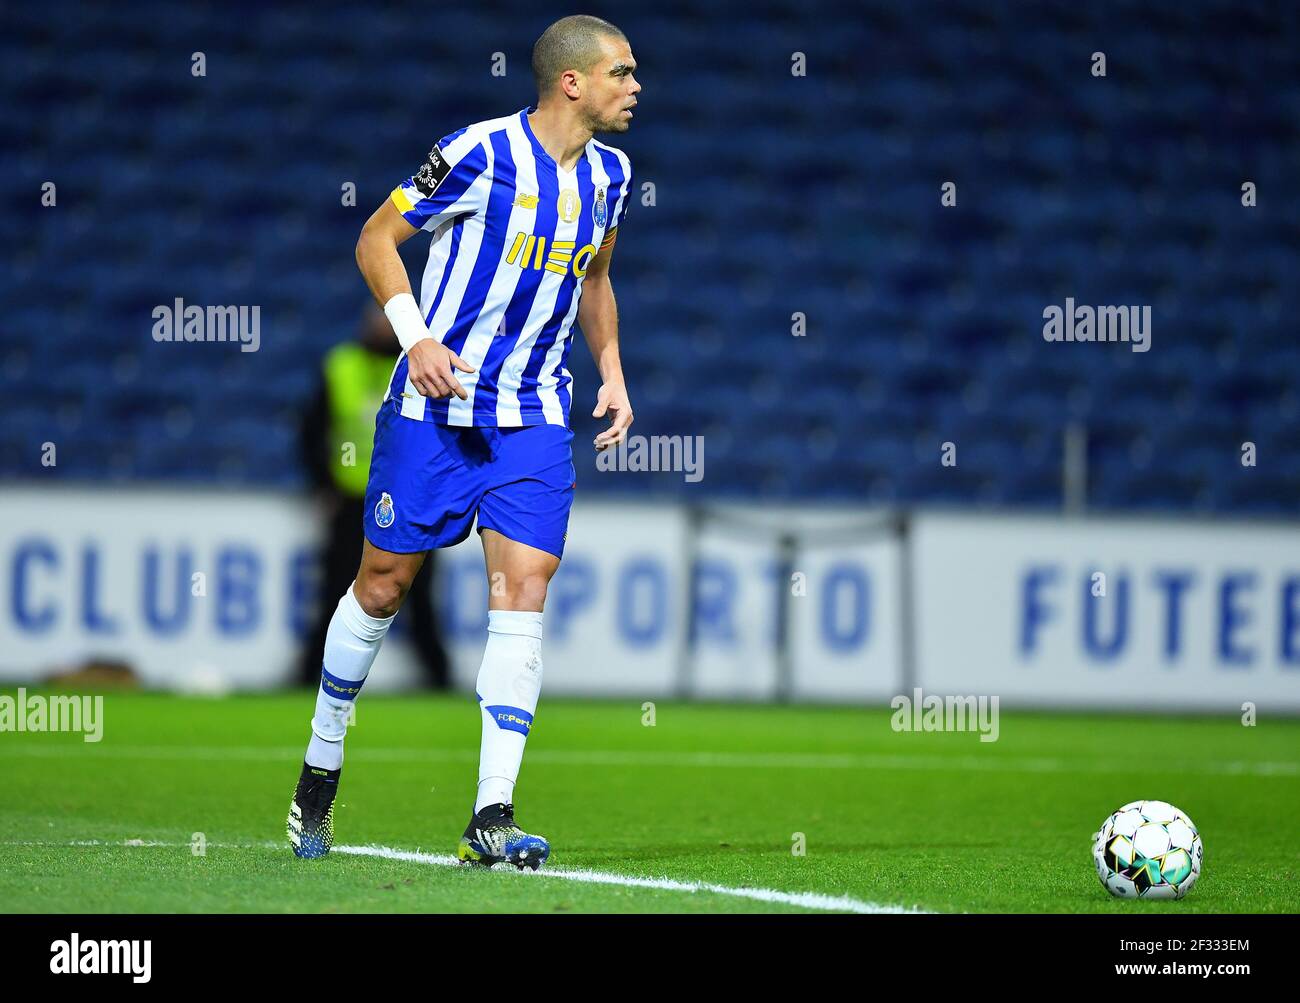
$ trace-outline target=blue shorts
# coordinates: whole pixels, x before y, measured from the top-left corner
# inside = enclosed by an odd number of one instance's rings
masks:
[[[573,434],[567,427],[547,423],[518,427],[458,427],[403,417],[393,401],[386,402],[379,408],[363,518],[364,534],[373,546],[394,553],[413,553],[451,546],[466,539],[477,517],[479,532],[488,527],[513,540],[562,557],[575,484],[571,445]]]

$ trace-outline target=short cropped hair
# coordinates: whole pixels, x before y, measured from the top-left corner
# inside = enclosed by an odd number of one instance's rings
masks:
[[[561,73],[572,68],[586,74],[601,58],[600,40],[606,36],[626,40],[626,36],[619,28],[607,21],[591,15],[571,15],[552,23],[535,43],[532,54],[532,68],[540,98],[548,93]]]

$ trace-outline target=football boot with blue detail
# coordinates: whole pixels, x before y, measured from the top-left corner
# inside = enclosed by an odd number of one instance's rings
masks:
[[[341,770],[324,770],[304,763],[286,822],[289,841],[296,856],[306,859],[320,859],[328,854],[333,842],[333,809]]]
[[[515,822],[513,805],[500,803],[486,806],[472,817],[459,844],[456,857],[463,863],[472,863],[490,867],[498,862],[508,862],[521,870],[526,867],[536,870],[546,862],[550,853],[550,843],[543,837],[526,833]]]

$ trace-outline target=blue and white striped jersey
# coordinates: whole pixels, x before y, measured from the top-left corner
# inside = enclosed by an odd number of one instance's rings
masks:
[[[561,170],[535,137],[526,118],[532,106],[514,115],[477,123],[446,136],[434,148],[419,172],[392,191],[391,200],[410,224],[433,233],[419,301],[431,334],[477,370],[470,374],[454,371],[468,397],[433,400],[422,397],[408,378],[405,353],[398,361],[385,398],[399,400],[403,416],[457,426],[568,425],[571,376],[566,366],[584,276],[594,256],[610,239],[627,212],[632,183],[631,163],[624,153],[591,139],[572,172]]]

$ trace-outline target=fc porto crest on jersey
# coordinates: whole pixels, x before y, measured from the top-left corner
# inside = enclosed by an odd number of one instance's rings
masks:
[[[557,213],[561,221],[565,223],[571,223],[576,221],[581,210],[581,202],[578,192],[573,189],[565,189],[560,192],[557,201]]]
[[[597,189],[595,202],[593,206],[593,222],[597,228],[605,228],[608,219],[606,200],[606,189],[602,186]]]
[[[395,517],[394,503],[390,495],[384,491],[374,510],[375,522],[379,528],[388,528],[393,524]]]

